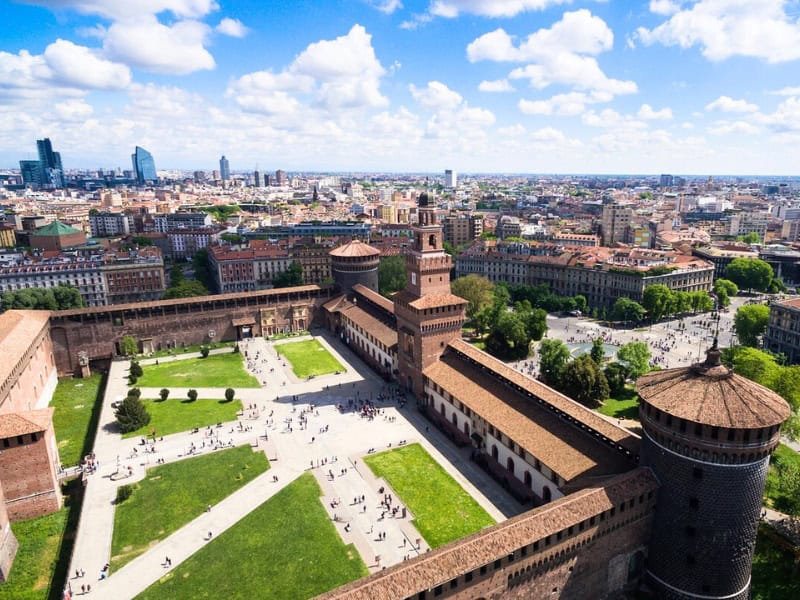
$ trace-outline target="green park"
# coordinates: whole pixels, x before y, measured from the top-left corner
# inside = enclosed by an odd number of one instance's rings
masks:
[[[153,399],[145,399],[141,401],[145,409],[150,415],[150,422],[137,429],[123,434],[123,438],[150,435],[154,429],[159,437],[224,422],[235,421],[238,413],[242,410],[242,402],[238,400],[229,401],[225,400],[201,399],[191,401],[187,398],[168,398],[167,400]]]
[[[413,523],[428,544],[435,548],[495,524],[495,520],[439,465],[420,444],[411,444],[404,447],[368,456],[363,460],[377,477],[385,479],[414,516]]]
[[[184,600],[230,598],[279,598],[283,600],[304,600],[367,575],[368,571],[355,546],[344,543],[320,502],[321,491],[313,475],[303,474],[218,537],[211,541],[173,571],[138,596],[139,600]]]
[[[302,379],[314,376],[319,376],[344,371],[344,367],[336,359],[317,339],[279,344],[274,346],[275,351],[289,362],[293,372],[297,377]]]
[[[204,358],[190,358],[165,362],[154,364],[142,365],[143,375],[135,382],[138,387],[165,388],[177,387],[186,388],[192,387],[219,388],[229,387],[250,388],[256,388],[260,387],[257,379],[245,370],[243,356],[237,352],[229,352],[221,354],[212,354]]]

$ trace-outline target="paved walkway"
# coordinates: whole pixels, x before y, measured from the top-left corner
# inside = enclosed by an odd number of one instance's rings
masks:
[[[249,444],[265,450],[272,463],[272,468],[148,551],[102,581],[97,581],[102,567],[110,560],[116,486],[143,479],[146,468],[161,458],[167,463],[186,458],[192,445],[200,447],[204,429],[197,434],[185,432],[164,437],[155,443],[155,453],[143,453],[139,438],[123,439],[116,431],[111,403],[126,396],[128,362],[113,362],[109,375],[94,448],[101,467],[89,478],[70,570],[71,578],[79,567],[87,572],[84,579],[70,579],[74,591],[81,583],[91,582],[95,597],[122,599],[134,596],[165,575],[164,558],[170,556],[174,568],[208,542],[203,539],[210,529],[216,537],[305,471],[312,469],[323,490],[323,503],[346,543],[354,544],[372,571],[427,550],[423,540],[418,551],[413,547],[420,536],[411,523],[412,516],[381,519],[379,486],[387,484],[375,479],[358,458],[374,447],[377,451],[398,445],[401,441],[418,442],[498,521],[522,512],[522,507],[469,459],[468,449],[459,449],[426,422],[411,403],[400,409],[395,399],[379,401],[378,396],[392,390],[335,338],[325,333],[315,337],[346,367],[346,372],[299,382],[268,342],[259,337],[241,344],[252,372],[266,380],[266,388],[236,390],[246,407],[253,403],[257,409],[220,428],[214,428],[222,442],[234,445]],[[340,412],[337,407],[357,398],[373,400],[382,412],[370,421],[353,412]],[[223,397],[224,389],[197,389],[201,397]],[[132,476],[112,481],[113,473],[126,470],[133,467]],[[143,397],[157,397],[158,389],[142,389]],[[170,388],[172,397],[185,395],[184,388]],[[355,497],[365,496],[364,503],[352,503]],[[386,540],[378,540],[377,532],[386,532]],[[341,500],[334,508],[330,504],[333,499]],[[400,502],[393,493],[393,507]],[[182,358],[164,357],[159,362]]]

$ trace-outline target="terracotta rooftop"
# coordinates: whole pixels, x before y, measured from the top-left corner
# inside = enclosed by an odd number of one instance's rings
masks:
[[[618,451],[595,439],[578,427],[560,418],[556,414],[508,386],[458,353],[450,351],[445,353],[441,359],[424,370],[424,375],[490,423],[553,471],[567,483],[580,484],[576,481],[585,477],[609,476],[630,470],[633,463]]]
[[[783,301],[775,303],[776,306],[795,309],[800,309],[800,297],[796,297]]]
[[[42,310],[10,310],[0,315],[0,354],[0,382],[4,382],[11,374],[14,368],[23,356],[27,353],[32,342],[47,325],[51,312]]]
[[[308,292],[316,292],[323,288],[317,285],[305,285],[287,288],[277,288],[247,292],[235,292],[231,293],[162,300],[146,302],[116,304],[112,305],[55,311],[51,312],[53,317],[65,317],[77,315],[99,314],[164,306],[164,307],[187,304],[198,304],[208,302],[219,302],[246,297],[260,297],[278,295],[283,293]]]
[[[396,600],[410,597],[424,590],[429,590],[467,572],[507,556],[521,547],[544,539],[621,504],[658,489],[658,483],[649,468],[641,467],[607,481],[603,485],[585,489],[491,527],[472,535],[319,596],[316,600]]]
[[[348,302],[338,310],[347,316],[346,317],[380,342],[385,346],[389,348],[397,344],[398,337],[397,332],[394,328],[390,327],[361,308],[354,304]]]
[[[694,422],[716,427],[740,429],[757,429],[782,424],[790,415],[790,407],[780,395],[746,378],[736,374],[719,363],[719,353],[711,349],[707,361],[687,367],[651,372],[639,378],[636,383],[637,391],[643,400],[658,409],[672,416]]]
[[[363,257],[376,256],[380,254],[380,250],[372,247],[368,244],[359,240],[354,240],[330,251],[330,255],[334,257]]]
[[[467,301],[461,297],[448,293],[443,293],[441,294],[427,294],[417,299],[413,300],[409,303],[410,306],[417,309],[423,309],[456,305],[466,305]]]
[[[51,407],[18,413],[4,414],[0,420],[0,439],[5,439],[17,436],[47,431],[52,421],[52,415],[55,409]]]
[[[394,303],[377,292],[361,284],[357,284],[352,287],[353,291],[359,295],[370,301],[389,313],[394,313]]]
[[[486,367],[502,378],[529,391],[560,411],[589,427],[616,444],[628,450],[635,455],[639,454],[640,439],[629,431],[610,422],[601,416],[577,402],[544,384],[519,372],[493,357],[461,339],[450,342],[450,347],[462,354]]]

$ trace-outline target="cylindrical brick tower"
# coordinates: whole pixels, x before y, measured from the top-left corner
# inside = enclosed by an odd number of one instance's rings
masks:
[[[342,246],[336,248],[330,252],[332,272],[334,280],[344,294],[351,295],[353,285],[361,284],[377,292],[378,288],[378,270],[380,259],[380,250],[358,240],[354,240]]]
[[[704,362],[692,366],[649,373],[637,380],[637,390],[641,398],[639,413],[643,430],[641,464],[651,467],[661,484],[648,556],[647,581],[659,598],[670,600],[711,599],[742,600],[749,599],[752,561],[770,454],[779,442],[780,426],[790,415],[790,407],[779,395],[758,384],[733,373],[720,363],[720,354],[715,343]]]

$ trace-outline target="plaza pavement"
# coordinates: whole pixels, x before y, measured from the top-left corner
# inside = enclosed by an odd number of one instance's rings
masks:
[[[383,481],[376,479],[360,459],[371,449],[378,451],[396,447],[402,441],[421,444],[497,522],[521,512],[523,508],[469,459],[469,449],[457,449],[450,440],[426,422],[411,401],[401,410],[394,401],[377,402],[378,395],[389,388],[345,346],[325,331],[314,336],[347,368],[343,374],[317,377],[307,381],[298,380],[266,340],[257,337],[240,345],[250,360],[258,353],[257,371],[269,381],[264,389],[238,389],[236,395],[246,407],[255,403],[256,411],[214,430],[222,441],[234,445],[249,444],[265,452],[272,460],[270,469],[177,531],[102,581],[98,580],[101,569],[110,559],[116,487],[144,479],[146,469],[160,459],[167,463],[186,458],[192,442],[199,448],[205,432],[168,435],[155,443],[155,453],[143,453],[139,438],[122,439],[113,426],[114,416],[111,403],[126,396],[128,361],[112,362],[93,451],[100,463],[97,473],[87,476],[86,492],[69,573],[73,593],[83,584],[91,583],[94,597],[121,599],[134,597],[205,545],[208,531],[218,536],[305,471],[312,469],[323,492],[322,503],[346,543],[353,543],[372,572],[428,550],[423,540],[419,550],[412,548],[420,536],[413,525],[410,510],[405,519],[387,517],[381,521],[379,486],[386,486],[396,505],[402,507],[396,494]],[[355,397],[371,398],[384,413],[369,421],[352,412],[339,413],[335,406]],[[224,388],[197,389],[200,397],[223,398]],[[301,431],[298,422],[300,414],[312,402],[315,409],[306,413],[307,427]],[[133,476],[113,481],[112,475],[133,466]],[[143,388],[142,397],[157,397],[159,389]],[[170,388],[173,399],[185,395],[185,388]],[[353,497],[365,495],[366,513],[362,504],[352,504]],[[86,571],[85,578],[75,578],[76,568]],[[162,566],[167,555],[172,559],[171,569]],[[171,356],[158,361],[182,360],[186,356]],[[329,464],[311,469],[311,465],[323,461]],[[334,509],[330,503],[334,498],[342,500]],[[386,532],[386,540],[378,540],[377,533]],[[156,359],[142,360],[144,368]],[[292,418],[292,432],[288,429],[287,420]],[[304,338],[292,338],[281,342],[288,343]],[[214,353],[227,352],[231,349],[217,349]],[[350,532],[343,531],[349,522]]]

